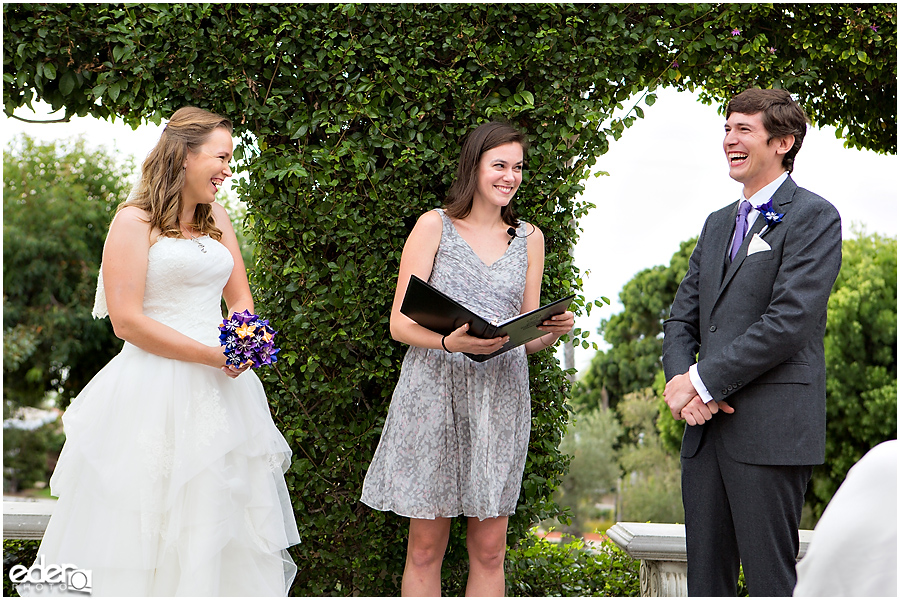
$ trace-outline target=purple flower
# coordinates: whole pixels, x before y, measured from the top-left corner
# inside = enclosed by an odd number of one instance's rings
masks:
[[[251,313],[245,309],[242,313],[233,313],[231,319],[239,324],[237,325],[247,324],[254,321],[259,320],[259,317]]]
[[[257,360],[254,366],[258,366],[271,364],[277,361],[276,354],[281,350],[278,348],[274,348],[267,346],[266,347],[260,348]]]
[[[878,30],[878,26],[876,25],[870,25],[870,29],[874,32],[877,32]]]
[[[770,54],[775,54],[776,52],[776,48],[770,46],[768,50]]]
[[[758,207],[757,210],[760,211],[766,220],[766,226],[770,227],[782,221],[782,220],[785,215],[784,213],[776,213],[773,208],[772,198],[768,202]]]
[[[228,349],[233,349],[238,340],[237,336],[224,333],[220,335],[220,345],[224,346]]]
[[[673,60],[671,64],[672,67],[674,68],[678,68],[679,66],[679,64],[677,60]]]
[[[737,28],[734,28],[731,32],[731,34],[733,37],[740,36],[741,34],[741,30]]]

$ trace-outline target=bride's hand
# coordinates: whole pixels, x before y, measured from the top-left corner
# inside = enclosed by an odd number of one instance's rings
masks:
[[[219,346],[215,347],[210,347],[212,357],[210,365],[220,369],[224,373],[231,378],[235,378],[251,367],[250,363],[242,367],[236,367],[227,364],[227,358],[223,350],[224,346]]]
[[[237,368],[230,365],[224,365],[221,369],[225,374],[232,378],[236,378],[252,366],[248,363],[247,365]]]

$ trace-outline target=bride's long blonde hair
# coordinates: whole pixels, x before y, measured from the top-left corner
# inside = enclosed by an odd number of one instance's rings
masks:
[[[182,192],[185,182],[184,164],[189,152],[196,152],[206,141],[215,129],[221,127],[233,134],[233,125],[229,119],[205,110],[194,107],[183,107],[175,112],[164,129],[158,142],[142,164],[141,177],[128,199],[118,207],[117,212],[126,206],[134,206],[148,212],[151,228],[158,228],[165,237],[182,237],[181,225],[189,226],[217,240],[221,240],[222,230],[216,227],[211,205],[199,204],[195,209],[193,223],[181,223],[179,218],[182,208]]]

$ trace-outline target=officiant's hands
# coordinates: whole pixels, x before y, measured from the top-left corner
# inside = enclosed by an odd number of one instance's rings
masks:
[[[503,336],[490,339],[483,339],[472,336],[468,334],[469,325],[467,322],[450,334],[444,337],[443,342],[444,348],[449,352],[463,352],[473,354],[490,354],[500,349],[505,343],[509,341],[509,336]]]
[[[544,321],[537,329],[549,333],[553,333],[557,339],[571,331],[574,327],[575,317],[574,313],[569,311],[553,316],[549,319]]]

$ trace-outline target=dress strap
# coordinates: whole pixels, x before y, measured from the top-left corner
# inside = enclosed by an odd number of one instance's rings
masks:
[[[101,319],[108,316],[108,309],[105,296],[105,290],[102,273],[102,263],[98,275],[97,287],[95,294],[94,304],[91,315],[96,319]]]

